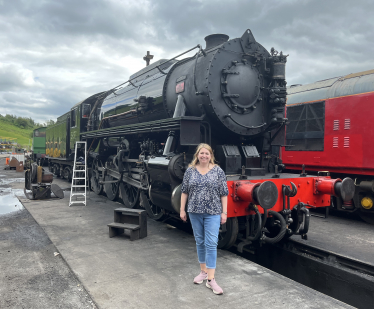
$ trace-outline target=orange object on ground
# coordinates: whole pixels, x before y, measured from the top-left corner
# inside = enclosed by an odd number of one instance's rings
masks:
[[[4,164],[9,165],[10,158],[6,158],[6,163]]]

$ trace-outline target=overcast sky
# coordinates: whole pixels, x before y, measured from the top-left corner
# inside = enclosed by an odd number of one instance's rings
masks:
[[[350,73],[373,69],[374,34],[374,1],[354,0],[277,0],[228,0],[224,1],[206,0],[152,0],[0,0],[0,113],[34,118],[37,122],[44,122],[68,111],[71,106],[94,93],[109,89],[127,80],[130,75],[145,66],[143,57],[148,49],[154,56],[154,61],[164,58],[169,58],[200,43],[205,46],[204,36],[214,33],[225,33],[231,38],[240,37],[247,28],[251,29],[257,41],[270,51],[271,46],[288,54],[287,73],[288,85],[299,83],[303,84]]]

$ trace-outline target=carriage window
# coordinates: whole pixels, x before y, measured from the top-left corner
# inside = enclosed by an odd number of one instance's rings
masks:
[[[44,130],[44,132],[37,130],[35,130],[34,133],[34,137],[45,137],[46,136],[46,132]]]
[[[77,109],[76,108],[72,110],[71,111],[71,118],[70,116],[71,122],[71,127],[75,127],[76,125],[76,115]]]
[[[325,113],[325,101],[315,103],[299,105],[287,107],[287,116],[289,123],[286,128],[286,151],[324,151],[324,135]]]
[[[82,118],[89,118],[89,117],[91,110],[91,105],[89,104],[83,104],[82,109]]]

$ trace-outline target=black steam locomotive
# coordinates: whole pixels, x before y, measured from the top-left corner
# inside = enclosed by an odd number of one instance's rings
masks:
[[[175,60],[192,49],[169,60],[159,60],[131,76],[127,82],[106,92],[95,95],[80,103],[86,119],[80,129],[80,139],[88,142],[88,154],[91,164],[91,189],[99,195],[105,190],[107,197],[113,201],[120,195],[126,207],[144,207],[151,218],[159,220],[167,216],[178,216],[180,205],[180,188],[184,173],[198,144],[202,142],[210,144],[214,150],[217,161],[226,174],[231,198],[228,199],[228,221],[221,231],[219,247],[228,248],[236,241],[239,230],[244,229],[241,246],[256,240],[274,242],[293,234],[307,235],[309,221],[308,204],[313,202],[313,207],[324,207],[329,205],[330,194],[347,199],[354,189],[349,179],[333,180],[328,177],[305,177],[301,175],[280,174],[283,166],[278,156],[279,146],[283,144],[285,123],[284,112],[286,97],[285,67],[287,56],[272,49],[270,53],[255,40],[250,30],[246,30],[241,37],[229,40],[228,36],[220,34],[206,36],[206,49],[197,44],[198,51],[194,56],[179,61]],[[265,224],[269,228],[264,231]]]
[[[193,57],[182,60],[160,60],[131,76],[126,87],[113,89],[98,100],[90,116],[89,132],[82,136],[87,139],[97,138],[90,150],[97,149],[89,155],[94,157],[94,176],[92,180],[94,190],[98,193],[103,189],[100,183],[103,178],[99,166],[106,167],[106,179],[111,180],[127,177],[122,183],[105,183],[105,190],[109,198],[115,198],[119,189],[128,207],[134,206],[138,200],[139,190],[146,188],[155,210],[152,214],[157,218],[165,213],[159,207],[171,211],[178,211],[180,206],[174,205],[172,197],[175,189],[180,183],[194,149],[201,141],[212,145],[220,164],[227,174],[240,174],[245,154],[254,162],[253,167],[246,164],[246,168],[258,168],[269,165],[267,156],[258,156],[258,148],[270,152],[271,136],[268,132],[282,127],[284,123],[284,109],[286,97],[285,67],[286,57],[274,51],[270,54],[263,46],[256,42],[250,30],[246,30],[241,38],[228,40],[228,36],[219,34],[206,36],[206,49],[199,48],[199,52]],[[241,153],[237,145],[250,145],[249,154]],[[91,131],[93,127],[100,130]]]

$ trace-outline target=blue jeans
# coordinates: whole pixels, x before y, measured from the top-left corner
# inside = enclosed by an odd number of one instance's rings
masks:
[[[198,259],[200,264],[204,264],[205,262],[207,268],[212,269],[216,269],[217,251],[218,238],[220,223],[221,215],[212,215],[205,213],[189,213],[189,216],[192,226],[196,243]]]

